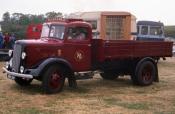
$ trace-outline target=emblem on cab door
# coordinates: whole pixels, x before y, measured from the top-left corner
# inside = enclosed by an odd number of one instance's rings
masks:
[[[76,61],[80,62],[84,57],[84,52],[80,50],[77,50],[75,53],[74,57]]]

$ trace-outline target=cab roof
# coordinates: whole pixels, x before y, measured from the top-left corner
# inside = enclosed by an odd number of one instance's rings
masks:
[[[137,25],[143,25],[156,26],[164,26],[164,24],[160,22],[150,21],[139,21],[138,20]]]

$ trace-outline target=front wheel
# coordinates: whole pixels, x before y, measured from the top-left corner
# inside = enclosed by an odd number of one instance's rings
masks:
[[[137,77],[135,77],[138,82],[139,85],[146,86],[152,84],[152,82],[153,82],[155,78],[157,73],[156,72],[156,66],[152,63],[154,62],[149,61],[145,61],[139,65],[138,66],[138,67],[135,72],[135,76]]]
[[[33,79],[26,79],[18,77],[15,77],[15,81],[18,85],[22,86],[26,86],[30,85]]]
[[[46,71],[43,76],[42,83],[42,87],[43,85],[44,92],[49,94],[56,93],[61,91],[64,85],[65,78],[63,74],[63,71],[62,71],[60,66],[58,65],[53,65],[49,67]]]

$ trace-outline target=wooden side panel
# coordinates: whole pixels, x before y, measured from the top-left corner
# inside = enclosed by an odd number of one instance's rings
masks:
[[[161,57],[172,56],[172,43],[168,42],[136,42],[134,46],[134,50],[133,53],[135,57],[142,57],[146,56]]]
[[[104,54],[105,52],[105,59],[123,59],[133,57],[133,51],[131,50],[134,50],[134,46],[132,41],[127,41],[125,40],[121,41],[123,40],[120,40],[116,41],[108,41],[104,42],[105,49]]]
[[[144,57],[171,57],[172,55],[172,47],[173,43],[171,42],[142,42],[138,41],[124,40],[120,40],[116,41],[104,41],[104,51],[105,59],[126,59],[126,58],[128,59]]]

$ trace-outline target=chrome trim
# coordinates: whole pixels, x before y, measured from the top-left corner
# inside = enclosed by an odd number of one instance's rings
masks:
[[[21,65],[21,54],[23,50],[23,46],[19,44],[15,44],[14,46],[13,57],[12,56],[13,60],[12,63],[12,67],[11,67],[13,72],[18,73],[19,73],[19,69]]]
[[[33,79],[33,76],[29,74],[22,74],[8,71],[7,69],[3,67],[2,69],[9,75],[12,76],[17,77],[26,78]]]

